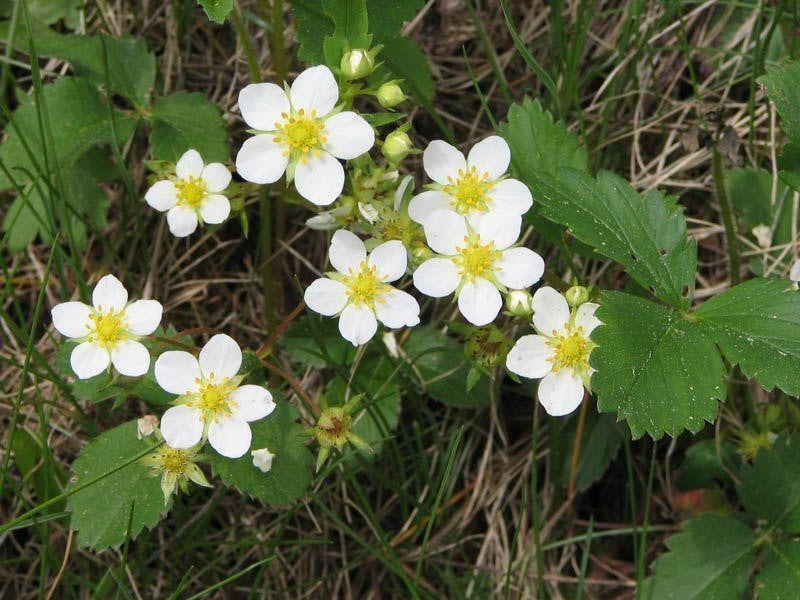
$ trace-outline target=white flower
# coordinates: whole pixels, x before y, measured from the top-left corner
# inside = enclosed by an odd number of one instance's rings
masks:
[[[81,343],[72,351],[70,358],[71,367],[80,379],[90,378],[103,372],[111,362],[120,374],[128,376],[140,376],[148,371],[150,360],[148,350],[137,339],[153,333],[158,326],[162,316],[162,305],[154,300],[139,300],[128,304],[128,292],[119,280],[111,274],[100,279],[92,293],[92,306],[75,301],[58,304],[52,310],[53,325],[63,335]]]
[[[271,453],[267,447],[251,451],[251,455],[253,460],[253,465],[264,473],[270,472],[275,454]]]
[[[423,152],[423,165],[426,173],[436,183],[429,185],[429,189],[413,197],[408,208],[410,218],[423,225],[429,216],[438,210],[446,209],[468,217],[471,224],[476,225],[479,218],[491,211],[502,209],[521,215],[527,212],[532,204],[532,196],[527,186],[518,180],[504,177],[510,163],[510,150],[504,138],[493,135],[474,145],[466,158],[459,150],[442,140],[433,140]]]
[[[500,290],[528,288],[537,282],[544,272],[544,262],[538,254],[525,247],[511,247],[519,237],[522,219],[518,214],[503,210],[497,210],[487,214],[473,229],[464,217],[450,210],[440,210],[431,214],[423,226],[428,245],[441,256],[428,259],[415,270],[413,277],[415,287],[424,294],[439,298],[456,292],[460,312],[472,325],[483,326],[493,321],[502,307]]]
[[[195,150],[191,149],[182,155],[176,165],[176,178],[159,181],[149,188],[145,195],[146,202],[153,208],[162,212],[167,211],[167,219],[171,233],[177,237],[186,237],[196,230],[198,223],[220,224],[228,218],[230,211],[230,201],[221,193],[227,188],[231,180],[231,172],[221,163],[211,163],[204,165],[201,155]]]
[[[361,345],[369,341],[376,332],[378,319],[389,328],[418,325],[420,308],[416,300],[409,294],[393,287],[389,283],[398,280],[405,273],[407,265],[407,251],[400,241],[394,240],[378,245],[368,256],[363,242],[354,234],[346,230],[339,230],[334,233],[329,251],[330,262],[337,272],[316,280],[306,289],[304,299],[309,308],[325,316],[339,315],[339,329],[343,337],[355,345]]]
[[[240,91],[238,103],[243,119],[256,135],[245,141],[236,158],[236,169],[245,180],[263,184],[276,182],[285,171],[289,182],[294,179],[298,193],[312,203],[322,206],[330,204],[341,194],[344,182],[344,170],[338,159],[352,159],[368,151],[374,145],[374,130],[362,117],[351,111],[338,112],[335,106],[339,97],[339,88],[331,71],[325,66],[314,66],[300,73],[287,92],[274,83],[250,84]]]
[[[553,288],[543,286],[533,295],[533,324],[539,335],[525,335],[518,340],[508,355],[506,365],[510,371],[523,377],[541,379],[538,390],[539,401],[550,415],[561,416],[571,413],[580,405],[594,369],[589,366],[589,357],[595,345],[588,337],[601,322],[594,315],[598,305],[593,303],[582,303],[575,311],[571,312],[566,299]]]
[[[239,385],[242,378],[237,375],[242,362],[242,353],[237,343],[227,335],[217,334],[200,350],[199,359],[184,351],[168,351],[159,356],[155,364],[155,377],[159,385],[167,392],[178,395],[177,404],[166,411],[161,420],[161,431],[167,444],[173,448],[184,449],[193,447],[206,437],[216,451],[225,457],[237,458],[245,454],[250,446],[252,434],[248,423],[269,416],[276,406],[269,391],[258,385]]]
[[[790,269],[789,276],[790,280],[796,283],[800,282],[800,259],[797,259],[792,265]]]

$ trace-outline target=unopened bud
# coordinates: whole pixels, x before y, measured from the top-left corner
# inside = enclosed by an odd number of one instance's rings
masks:
[[[569,305],[574,308],[588,301],[589,295],[587,288],[580,286],[573,286],[565,292],[565,297]]]
[[[344,54],[341,60],[340,66],[342,74],[348,79],[359,79],[371,73],[374,67],[374,57],[365,49],[355,49],[349,51]]]
[[[150,436],[154,432],[158,425],[159,421],[155,415],[147,415],[137,420],[137,437],[140,439]]]
[[[758,244],[761,248],[769,248],[772,243],[772,232],[769,226],[762,224],[753,227],[751,231],[753,235],[756,239]]]
[[[254,466],[264,473],[270,472],[273,460],[275,456],[267,447],[251,451],[251,454]]]
[[[388,109],[396,106],[406,100],[407,96],[403,92],[399,85],[395,82],[387,82],[380,86],[376,92],[376,98],[381,106]]]
[[[407,133],[401,129],[397,129],[387,136],[382,147],[382,152],[389,161],[396,164],[403,160],[409,153],[413,147],[413,143]]]
[[[506,309],[513,315],[519,317],[525,317],[532,314],[532,295],[526,290],[511,290],[506,297],[505,301]]]

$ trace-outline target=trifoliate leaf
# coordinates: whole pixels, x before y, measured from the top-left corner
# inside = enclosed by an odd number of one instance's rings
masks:
[[[717,416],[718,403],[725,395],[723,380],[725,372],[718,350],[697,324],[668,308],[640,298],[619,292],[605,292],[602,296],[597,316],[603,324],[593,332],[592,339],[598,346],[591,354],[591,364],[597,371],[591,379],[592,389],[597,393],[599,410],[606,412],[617,412],[618,418],[627,420],[634,438],[638,438],[646,432],[656,439],[667,433],[675,437],[685,429],[696,432]]]
[[[271,415],[250,424],[252,432],[251,450],[238,459],[225,458],[209,448],[211,466],[215,475],[219,475],[227,486],[236,488],[249,496],[271,505],[287,504],[303,496],[311,481],[313,458],[311,453],[305,444],[308,438],[303,435],[304,428],[295,422],[300,414],[290,403],[276,395],[275,400],[277,406]],[[271,469],[265,474],[254,465],[251,451],[266,447],[274,456]]]
[[[754,590],[758,600],[792,600],[796,598],[800,587],[800,541],[794,540],[777,540],[770,541],[766,551],[763,568],[756,578]]]
[[[483,376],[468,390],[467,382],[470,366],[464,355],[463,347],[452,339],[433,328],[420,326],[413,329],[402,347],[407,364],[406,373],[429,395],[442,403],[461,408],[474,408],[486,406],[490,400],[490,383],[487,377]]]
[[[789,534],[800,534],[800,435],[784,436],[776,439],[771,448],[759,450],[752,466],[745,466],[742,471],[739,497],[748,512],[768,521],[769,525],[780,529]]]
[[[228,137],[224,120],[217,105],[198,92],[189,93],[181,91],[158,99],[155,103],[151,118],[150,142],[154,159],[176,161],[190,148],[198,151],[205,162],[226,162],[229,157]]]
[[[792,395],[800,395],[800,293],[791,288],[788,280],[760,279],[750,280],[734,287],[708,300],[694,313],[700,325],[721,348],[726,357],[731,363],[738,364],[745,375],[756,380],[766,389],[777,387]]]
[[[682,532],[667,539],[666,544],[670,552],[661,555],[653,564],[654,575],[645,581],[640,597],[649,600],[717,600],[743,598],[747,587],[751,566],[755,553],[756,536],[752,530],[733,517],[710,514],[705,514],[684,524]]]
[[[223,23],[228,15],[233,10],[233,0],[198,0],[198,2],[202,7],[208,18],[215,23]]]
[[[87,445],[73,465],[74,476],[68,489],[76,489],[107,473],[109,475],[72,494],[68,499],[68,507],[71,512],[71,527],[77,530],[79,543],[96,551],[120,545],[128,536],[133,540],[145,527],[153,528],[170,507],[165,505],[159,477],[151,475],[150,469],[134,459],[147,453],[148,448],[153,448],[157,445],[152,438],[139,440],[137,436],[137,422],[134,420],[105,432]],[[128,532],[132,509],[132,518]]]

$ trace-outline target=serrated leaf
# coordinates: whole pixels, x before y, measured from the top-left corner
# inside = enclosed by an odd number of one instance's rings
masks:
[[[432,327],[418,326],[411,331],[402,348],[409,365],[408,373],[431,397],[445,404],[461,408],[476,408],[488,405],[490,398],[490,381],[484,374],[468,391],[467,387],[470,366],[464,355],[463,347],[452,339]]]
[[[295,36],[299,45],[298,58],[310,64],[323,64],[325,60],[323,50],[323,40],[334,31],[334,26],[330,17],[325,13],[319,0],[291,0],[291,6],[295,22]]]
[[[640,298],[619,292],[603,292],[597,316],[603,324],[593,332],[592,339],[598,346],[591,354],[591,366],[597,370],[591,381],[593,391],[597,393],[599,410],[614,413],[627,422],[635,439],[646,433],[657,439],[665,433],[675,436],[685,429],[696,432],[717,416],[718,402],[726,394],[723,382],[725,372],[718,350],[697,324],[668,308]]]
[[[156,445],[150,439],[139,440],[137,436],[137,422],[133,420],[103,433],[85,447],[73,466],[74,476],[69,489],[74,489],[107,473],[116,471],[68,497],[68,507],[71,512],[71,528],[78,530],[78,542],[97,551],[120,545],[128,534],[132,540],[145,528],[152,528],[170,508],[165,506],[159,477],[151,475],[149,468],[137,462],[118,468]],[[132,504],[133,510],[130,531],[128,527]]]
[[[694,313],[699,324],[721,348],[725,356],[731,363],[738,364],[745,375],[756,380],[766,389],[777,387],[792,395],[800,395],[800,293],[790,287],[787,280],[758,278],[744,282],[708,300]]]
[[[777,438],[770,449],[763,449],[758,452],[752,466],[743,467],[739,492],[740,500],[749,512],[768,521],[771,527],[776,527],[790,534],[800,534],[800,435],[785,436]]]
[[[250,452],[237,459],[226,458],[209,449],[211,467],[215,475],[219,475],[227,486],[236,488],[249,496],[271,505],[287,504],[303,496],[311,481],[313,456],[304,443],[308,438],[303,435],[304,428],[296,422],[300,414],[290,403],[276,395],[276,408],[271,415],[250,424],[252,432],[251,450],[266,448],[275,455],[270,472],[264,473],[253,464],[253,458]]]
[[[198,151],[205,162],[226,162],[229,157],[228,135],[218,106],[200,93],[181,91],[158,99],[155,103],[151,118],[150,141],[153,157],[159,160],[177,161],[183,153],[192,148]]]
[[[223,23],[228,15],[233,10],[233,0],[198,0],[198,2],[202,7],[208,18],[215,23]]]
[[[369,21],[369,30],[379,42],[396,36],[399,32],[404,22],[412,20],[424,5],[424,0],[366,0],[366,4]]]
[[[334,31],[324,39],[323,50],[326,62],[331,68],[338,68],[344,53],[351,49],[369,49],[372,37],[368,32],[368,19],[365,0],[322,0],[321,4],[325,12],[332,20],[334,24]]]
[[[800,586],[800,541],[794,540],[776,540],[769,543],[765,555],[763,569],[756,578],[754,590],[758,600],[796,600]]]
[[[654,575],[645,582],[640,597],[649,600],[726,600],[744,597],[755,552],[756,536],[752,530],[733,517],[710,514],[705,514],[684,524],[682,532],[667,539],[666,544],[670,552],[661,555],[653,564]]]

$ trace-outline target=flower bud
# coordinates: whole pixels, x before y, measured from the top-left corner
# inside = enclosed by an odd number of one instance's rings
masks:
[[[513,315],[519,317],[524,317],[532,315],[532,295],[526,290],[511,290],[506,297],[505,301],[506,309]]]
[[[340,65],[341,71],[345,78],[350,79],[359,79],[371,73],[374,67],[374,57],[365,49],[355,49],[347,52],[343,55]]]
[[[385,157],[391,162],[396,164],[403,160],[409,153],[413,147],[413,143],[407,133],[401,129],[397,129],[386,137],[381,150]]]
[[[587,288],[580,286],[573,286],[565,292],[565,297],[569,305],[574,308],[588,301],[589,295]]]
[[[251,451],[251,455],[253,460],[253,465],[261,471],[261,472],[266,473],[271,470],[273,460],[275,456],[267,447]]]
[[[157,429],[159,422],[158,418],[154,415],[147,415],[137,420],[137,432],[138,440],[149,436]]]
[[[391,81],[381,85],[376,92],[376,98],[381,106],[388,109],[396,106],[406,100],[407,98],[400,87],[396,82]]]

